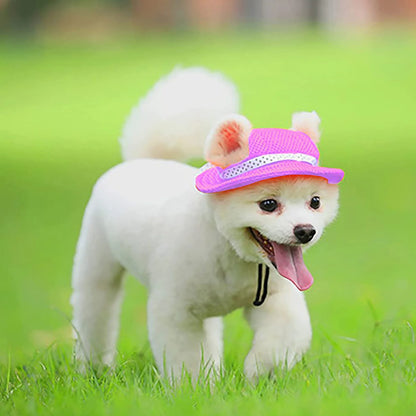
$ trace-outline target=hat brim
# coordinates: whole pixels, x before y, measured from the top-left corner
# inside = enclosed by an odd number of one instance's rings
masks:
[[[222,169],[215,166],[204,171],[196,177],[196,187],[200,192],[207,193],[215,193],[239,188],[269,179],[287,176],[300,175],[314,176],[323,178],[327,180],[329,184],[337,184],[343,179],[344,173],[341,169],[329,168],[310,165],[309,163],[294,161],[287,161],[283,162],[278,162],[259,167],[229,179],[224,179],[220,176]]]

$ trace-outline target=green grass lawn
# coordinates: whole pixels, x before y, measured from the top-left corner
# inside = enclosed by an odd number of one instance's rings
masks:
[[[416,173],[416,39],[408,33],[383,33],[363,38],[328,37],[307,33],[292,35],[244,33],[219,36],[175,35],[120,39],[90,44],[51,41],[24,42],[0,41],[0,259],[0,414],[179,414],[185,414],[380,415],[408,415],[416,413],[416,354],[414,330],[416,319],[415,241]],[[120,161],[117,137],[131,106],[160,77],[176,65],[201,65],[224,72],[240,86],[244,113],[256,127],[289,127],[292,111],[315,110],[321,115],[323,132],[321,147],[323,165],[343,168],[347,174],[341,186],[341,207],[339,217],[320,242],[304,258],[316,281],[306,294],[314,330],[313,345],[303,360],[289,373],[278,372],[273,379],[262,379],[257,387],[244,382],[242,364],[252,337],[238,310],[226,319],[225,346],[225,373],[215,386],[197,386],[194,390],[186,382],[174,390],[156,375],[146,333],[145,292],[132,278],[127,283],[116,372],[100,377],[78,375],[72,361],[69,295],[72,258],[84,209],[92,187],[99,175]]]

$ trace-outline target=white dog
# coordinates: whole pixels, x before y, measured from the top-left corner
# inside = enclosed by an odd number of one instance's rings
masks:
[[[176,69],[158,83],[133,111],[126,124],[121,142],[125,162],[111,169],[98,180],[86,209],[74,262],[72,303],[74,310],[73,323],[77,338],[76,353],[78,360],[95,365],[111,365],[115,356],[119,314],[122,297],[123,276],[126,270],[139,279],[148,289],[148,331],[152,350],[161,373],[176,380],[185,368],[195,379],[202,369],[219,370],[222,360],[222,316],[238,308],[244,308],[246,317],[254,333],[253,345],[245,361],[245,374],[252,379],[272,370],[275,365],[292,367],[308,348],[311,340],[310,320],[302,292],[312,284],[312,277],[303,263],[301,249],[314,244],[337,213],[338,189],[336,183],[342,179],[342,171],[317,166],[318,153],[315,144],[319,138],[319,119],[315,112],[294,114],[292,130],[254,129],[245,117],[238,115],[238,96],[234,86],[221,75],[200,68]],[[201,154],[206,136],[205,157],[210,163],[201,171],[187,165],[161,158],[183,159]],[[280,143],[283,133],[283,150],[268,151],[266,160],[261,153],[262,146],[255,148],[253,143]],[[283,151],[302,140],[309,151]]]

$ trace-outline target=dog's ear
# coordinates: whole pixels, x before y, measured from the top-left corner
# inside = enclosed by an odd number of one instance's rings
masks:
[[[236,114],[225,116],[213,129],[207,139],[205,147],[205,159],[212,164],[224,168],[232,164],[240,161],[247,157],[249,153],[248,144],[248,138],[252,128],[251,123],[244,116]]]
[[[320,119],[317,113],[314,111],[312,112],[304,112],[294,113],[292,117],[292,125],[291,130],[299,131],[304,133],[308,135],[316,145],[319,143],[320,135],[321,134],[319,128],[320,123]]]

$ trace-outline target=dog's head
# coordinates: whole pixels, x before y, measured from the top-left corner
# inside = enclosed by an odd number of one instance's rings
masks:
[[[275,267],[281,275],[289,279],[301,290],[307,289],[313,281],[302,260],[302,249],[313,245],[320,239],[326,226],[335,218],[338,208],[338,185],[328,184],[326,179],[318,177],[292,175],[261,181],[244,187],[209,195],[218,229],[227,239],[241,258],[247,261],[267,264]],[[240,161],[246,157],[248,145],[247,140],[252,126],[243,116],[231,116],[222,121],[213,131],[207,143],[205,156],[208,161],[223,168]],[[302,113],[294,115],[292,129],[307,133],[316,143],[319,139],[319,119],[316,113]]]

